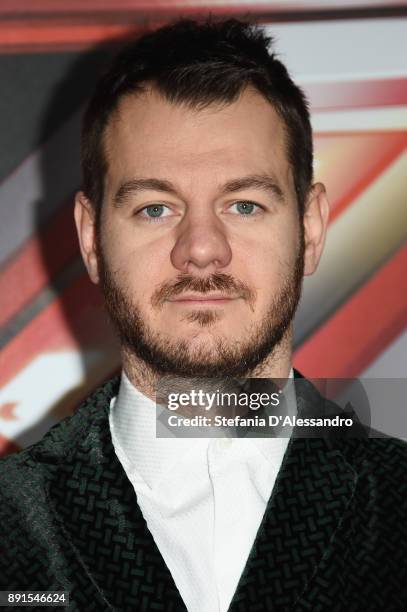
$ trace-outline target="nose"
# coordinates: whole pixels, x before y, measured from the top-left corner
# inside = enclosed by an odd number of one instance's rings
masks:
[[[174,246],[171,253],[171,261],[175,268],[184,273],[195,274],[204,272],[209,274],[225,267],[230,263],[232,256],[231,248],[221,221],[212,210],[198,215],[187,214],[177,228],[179,232]]]

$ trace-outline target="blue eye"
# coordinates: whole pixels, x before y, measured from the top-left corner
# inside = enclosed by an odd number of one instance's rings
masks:
[[[253,214],[252,213],[257,211],[260,207],[256,204],[252,202],[246,201],[240,201],[242,202],[237,202],[233,204],[231,208],[236,207],[235,211],[236,210],[240,216],[253,216]]]
[[[162,219],[166,218],[171,215],[171,211],[168,206],[162,204],[156,203],[158,204],[153,204],[146,206],[135,214],[147,221],[159,221]]]
[[[165,206],[161,205],[151,205],[142,210],[146,211],[147,216],[154,218],[161,217],[164,211]]]

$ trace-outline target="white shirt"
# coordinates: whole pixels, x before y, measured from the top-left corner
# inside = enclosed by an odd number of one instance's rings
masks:
[[[111,401],[109,423],[115,452],[136,492],[138,503],[151,533],[189,612],[226,612],[232,599],[245,566],[269,499],[290,438],[216,438],[156,438],[156,404],[133,387],[123,371],[118,396]]]

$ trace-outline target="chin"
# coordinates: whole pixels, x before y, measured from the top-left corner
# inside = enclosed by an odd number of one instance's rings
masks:
[[[189,346],[195,350],[200,350],[204,351],[216,346],[219,340],[228,341],[225,337],[215,333],[213,330],[203,329],[197,326],[195,329],[181,330],[169,338],[173,345],[182,342],[187,342]]]

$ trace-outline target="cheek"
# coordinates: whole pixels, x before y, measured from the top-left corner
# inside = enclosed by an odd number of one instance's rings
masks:
[[[271,230],[263,236],[259,235],[251,250],[247,249],[245,259],[249,275],[256,280],[259,286],[266,286],[275,279],[278,279],[289,271],[295,263],[299,245],[298,231],[296,227],[290,226],[285,230],[280,232]]]
[[[105,256],[109,263],[111,271],[120,275],[127,273],[127,271],[142,266],[142,262],[140,258],[142,255],[142,250],[138,248],[134,233],[129,222],[123,219],[117,218],[113,215],[106,214],[103,222],[101,235],[102,237],[102,245]]]
[[[138,244],[133,232],[125,228],[112,228],[104,241],[103,250],[111,272],[115,277],[116,281],[132,298],[137,300],[140,305],[147,302],[156,288],[162,281],[171,276],[167,269],[169,260],[168,250],[161,246],[154,245]],[[167,276],[164,275],[167,270]]]

